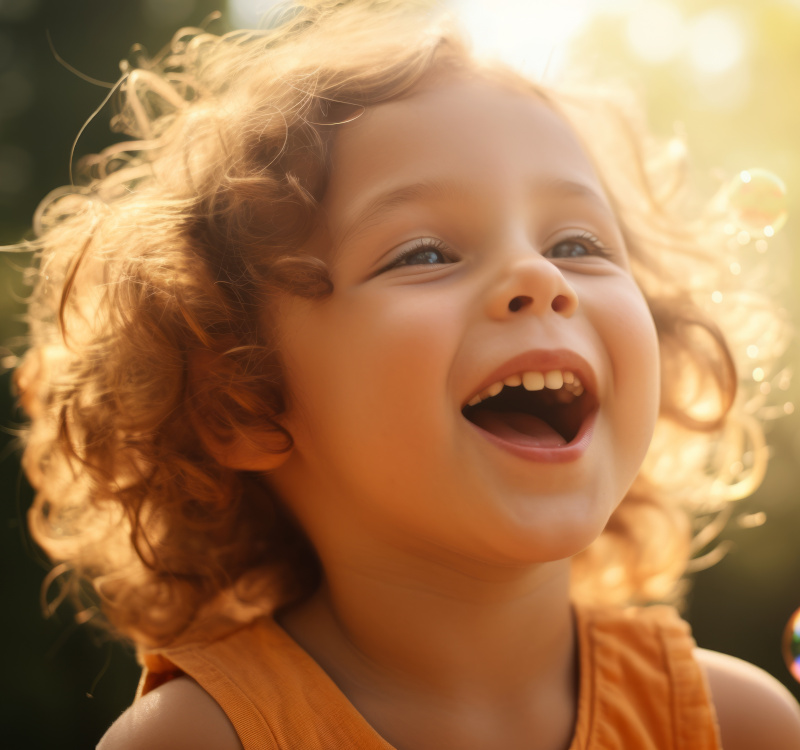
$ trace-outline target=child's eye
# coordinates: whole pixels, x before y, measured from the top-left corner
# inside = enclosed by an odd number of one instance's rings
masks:
[[[393,260],[383,270],[404,266],[431,265],[447,264],[453,262],[446,244],[440,240],[432,238],[421,238],[405,249]]]
[[[606,258],[612,257],[610,253],[603,245],[599,239],[590,233],[586,232],[559,241],[552,246],[545,254],[547,257],[555,259],[565,259],[595,256]]]

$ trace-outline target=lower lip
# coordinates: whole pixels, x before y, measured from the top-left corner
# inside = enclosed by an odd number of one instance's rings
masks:
[[[572,441],[563,447],[553,448],[546,448],[527,446],[508,441],[497,436],[468,421],[470,425],[486,439],[500,448],[518,457],[532,462],[549,463],[566,463],[575,461],[582,457],[588,448],[592,439],[596,415],[596,410],[584,420],[578,433]]]

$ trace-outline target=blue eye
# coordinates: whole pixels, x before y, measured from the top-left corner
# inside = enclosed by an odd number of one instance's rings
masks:
[[[597,256],[607,258],[611,255],[596,236],[588,233],[582,233],[582,234],[559,241],[544,254],[548,257],[556,259],[565,259]]]
[[[448,254],[446,245],[442,241],[431,238],[422,238],[398,255],[384,270],[397,267],[406,266],[433,265],[447,264],[453,262]]]
[[[441,251],[437,249],[425,249],[412,252],[403,256],[395,265],[421,265],[442,263],[447,262]]]

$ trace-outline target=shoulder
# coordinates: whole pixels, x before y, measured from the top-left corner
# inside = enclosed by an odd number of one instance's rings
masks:
[[[707,678],[720,727],[722,744],[725,750],[749,750],[756,748],[767,750],[795,750],[800,747],[800,707],[791,694],[781,683],[760,668],[734,657],[698,648],[695,655]]]
[[[103,737],[96,750],[242,750],[242,746],[232,725],[226,715],[214,699],[193,680],[187,677],[180,677],[165,683],[138,700],[120,716]]]

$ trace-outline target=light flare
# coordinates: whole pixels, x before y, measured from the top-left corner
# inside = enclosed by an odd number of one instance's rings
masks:
[[[686,31],[684,20],[679,11],[673,4],[659,0],[649,0],[636,5],[628,20],[627,31],[628,41],[632,50],[643,61],[655,64],[668,62],[677,56],[683,48]]]
[[[743,59],[747,45],[746,35],[741,23],[730,11],[723,8],[716,8],[702,14],[692,21],[688,29],[687,38],[689,59],[696,70],[703,74],[718,75],[732,69]]]

